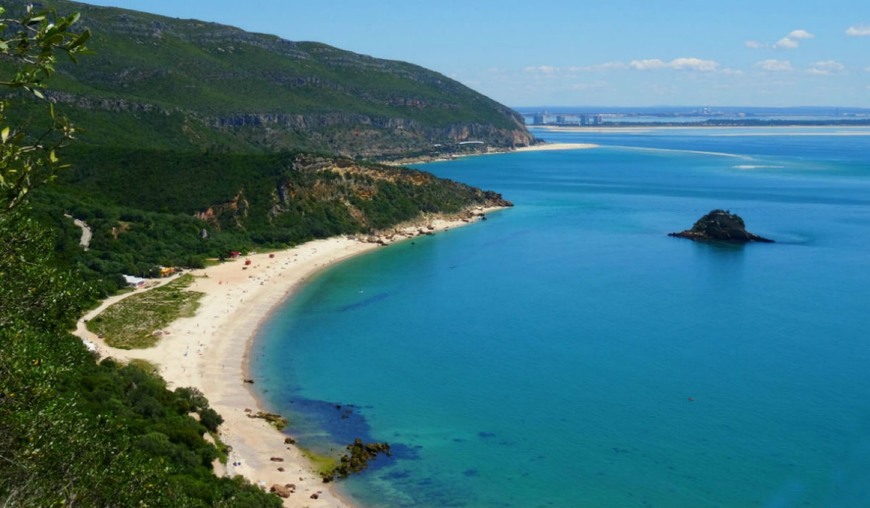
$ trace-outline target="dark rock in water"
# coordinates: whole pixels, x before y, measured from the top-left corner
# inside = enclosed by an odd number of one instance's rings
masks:
[[[742,218],[728,211],[716,209],[710,212],[698,220],[691,229],[676,233],[669,233],[669,236],[691,239],[697,241],[722,241],[736,243],[758,242],[773,243],[773,240],[764,238],[746,231],[745,224]]]
[[[360,472],[366,469],[369,461],[374,459],[380,454],[391,455],[390,445],[386,443],[363,443],[362,439],[356,438],[353,444],[347,446],[348,453],[344,455],[340,458],[340,463],[330,472],[321,475],[325,484],[339,478],[345,478],[351,474]]]
[[[262,412],[263,411],[259,411],[255,414],[247,414],[246,416],[249,418],[257,418],[265,420],[274,427],[278,430],[282,430],[286,427],[288,423],[286,419],[279,414]]]

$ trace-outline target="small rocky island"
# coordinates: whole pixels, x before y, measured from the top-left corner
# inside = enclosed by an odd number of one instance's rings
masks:
[[[691,229],[675,233],[669,233],[670,236],[690,239],[694,241],[721,241],[735,243],[760,242],[767,243],[774,243],[771,239],[764,238],[746,231],[745,224],[742,218],[737,215],[725,210],[716,209],[710,212],[695,222]]]

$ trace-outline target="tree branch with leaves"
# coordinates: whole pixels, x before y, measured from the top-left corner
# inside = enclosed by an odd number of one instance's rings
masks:
[[[7,18],[5,9],[0,6],[0,61],[5,62],[0,68],[0,87],[8,91],[0,102],[0,214],[16,208],[25,198],[34,183],[50,179],[62,167],[55,151],[73,138],[76,129],[67,119],[56,114],[53,106],[41,91],[46,80],[54,73],[58,55],[62,53],[75,62],[78,55],[88,51],[85,45],[90,36],[88,29],[77,33],[73,28],[81,17],[78,13],[60,17],[52,10],[39,11],[28,5],[20,18]],[[25,122],[12,123],[9,118],[10,94],[18,90],[23,91],[25,95],[47,104],[49,125],[33,134]]]

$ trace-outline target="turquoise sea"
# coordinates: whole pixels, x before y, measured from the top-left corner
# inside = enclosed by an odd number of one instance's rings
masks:
[[[501,192],[517,206],[492,214],[485,222],[385,248],[341,263],[316,277],[264,325],[254,347],[252,368],[266,403],[292,418],[291,432],[305,447],[336,449],[358,437],[393,444],[394,456],[377,460],[367,472],[341,483],[344,493],[364,506],[487,507],[870,507],[870,129],[812,129],[678,129],[583,133],[535,132],[547,141],[597,143],[600,148],[476,157],[420,166],[436,174]],[[695,243],[665,235],[688,227],[714,207],[740,213],[749,230],[778,242],[737,246]]]

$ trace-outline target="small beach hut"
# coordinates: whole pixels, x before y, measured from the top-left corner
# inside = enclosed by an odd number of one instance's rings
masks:
[[[124,279],[126,284],[130,287],[139,288],[144,287],[145,283],[146,283],[146,279],[129,275],[121,275]]]

